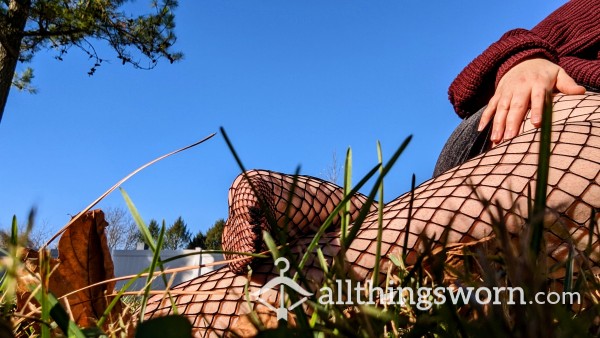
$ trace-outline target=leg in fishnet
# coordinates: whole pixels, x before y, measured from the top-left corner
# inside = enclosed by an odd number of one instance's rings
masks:
[[[410,230],[407,240],[408,260],[414,262],[421,246],[421,234],[438,241],[444,230],[448,231],[447,243],[461,243],[479,240],[491,234],[491,217],[499,217],[494,207],[486,209],[482,198],[501,208],[509,231],[518,236],[527,210],[527,186],[536,177],[539,131],[532,128],[529,121],[525,121],[520,135],[419,186],[414,193],[414,205]],[[563,261],[567,251],[566,242],[570,240],[580,249],[587,244],[590,208],[600,208],[600,94],[578,96],[558,96],[555,100],[552,139],[552,152],[547,205],[559,213],[560,227],[552,228],[546,235],[547,253],[550,260]],[[244,275],[237,275],[228,268],[224,268],[180,285],[175,289],[185,293],[174,297],[179,313],[185,314],[192,320],[198,336],[225,333],[229,328],[243,335],[254,333],[246,315],[250,309],[244,298],[244,286],[248,283],[250,292],[256,291],[278,273],[271,264],[265,263],[254,267],[251,278]],[[372,273],[375,262],[377,217],[374,212],[366,219],[346,254],[350,274],[363,280]],[[402,250],[408,215],[409,194],[404,194],[385,206],[383,230],[382,257]],[[319,243],[328,260],[339,251],[339,228],[322,236]],[[171,311],[169,303],[155,299],[148,306],[149,316],[166,314]],[[297,239],[290,238],[290,244],[300,256],[311,239],[309,235],[301,235],[302,231]],[[600,265],[600,244],[597,234],[593,237],[591,261],[596,269]],[[319,284],[319,269],[317,261],[308,262],[305,272]],[[253,305],[264,322],[276,323],[272,313],[264,307]],[[279,295],[274,291],[265,296],[275,304]],[[321,181],[306,178],[307,186],[319,185]],[[278,179],[289,182],[290,178],[277,175]],[[299,207],[296,211],[305,212],[310,209]]]
[[[229,191],[229,217],[224,228],[222,246],[224,251],[257,253],[267,250],[262,237],[263,230],[269,232],[276,238],[282,238],[282,242],[287,242],[286,238],[295,239],[308,234],[316,232],[344,197],[343,189],[332,183],[308,176],[292,176],[264,170],[253,170],[237,177]],[[242,273],[247,271],[246,267],[252,260],[245,255],[241,254],[225,254],[226,259],[230,260],[229,267],[233,272]],[[366,200],[366,196],[359,194],[355,194],[350,201],[349,210],[349,218],[355,218]],[[331,226],[338,227],[341,218],[336,214]],[[270,226],[269,219],[277,226]]]

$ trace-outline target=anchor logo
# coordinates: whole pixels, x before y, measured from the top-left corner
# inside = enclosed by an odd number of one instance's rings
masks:
[[[282,319],[287,321],[288,312],[292,310],[306,301],[308,296],[314,295],[312,293],[308,292],[293,280],[283,274],[289,270],[290,264],[286,258],[281,257],[274,261],[275,266],[279,266],[279,262],[283,262],[283,266],[280,270],[280,276],[277,277],[271,280],[260,289],[250,294],[256,298],[256,300],[264,305],[272,311],[275,312],[278,320]],[[276,308],[260,297],[264,293],[279,286],[280,294],[279,298],[280,302],[279,308]],[[285,305],[285,292],[284,288],[285,286],[289,287],[303,297],[288,308]]]

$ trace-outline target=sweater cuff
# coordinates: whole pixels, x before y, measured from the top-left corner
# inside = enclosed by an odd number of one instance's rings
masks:
[[[549,51],[543,48],[534,48],[519,52],[509,58],[499,67],[496,75],[495,86],[496,87],[501,79],[508,71],[521,62],[527,59],[536,58],[543,58],[551,61],[558,64],[555,54],[550,53]]]
[[[535,55],[542,55],[553,62],[557,61],[555,48],[550,44],[535,34],[525,29],[515,29],[504,34],[501,39],[493,44],[474,60],[458,75],[449,88],[449,98],[459,116],[463,118],[469,116],[485,105],[493,95],[495,91],[496,79],[501,68],[503,72],[502,75],[517,63],[528,57]]]

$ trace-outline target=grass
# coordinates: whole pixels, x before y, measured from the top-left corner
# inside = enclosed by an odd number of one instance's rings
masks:
[[[384,188],[385,177],[411,141],[408,137],[385,164],[380,146],[376,145],[379,163],[353,187],[351,181],[352,171],[351,150],[347,154],[344,179],[344,198],[315,234],[305,254],[300,257],[292,255],[288,247],[275,244],[287,242],[284,232],[263,235],[273,259],[283,256],[291,260],[295,280],[305,284],[306,278],[302,272],[310,259],[316,259],[324,276],[320,291],[307,300],[307,309],[294,308],[295,326],[291,327],[284,321],[279,321],[279,327],[267,329],[253,316],[260,337],[298,336],[331,337],[587,337],[600,337],[600,280],[592,272],[591,263],[587,258],[593,253],[592,238],[597,229],[594,209],[590,217],[588,245],[584,252],[579,252],[571,244],[567,260],[550,266],[546,264],[544,233],[548,231],[544,216],[547,212],[546,197],[550,151],[550,122],[551,107],[547,103],[542,126],[535,196],[530,196],[528,222],[518,240],[507,231],[501,216],[493,220],[493,236],[472,245],[435,247],[430,239],[422,238],[424,249],[412,266],[407,265],[406,238],[402,252],[384,258],[377,254],[376,261],[389,261],[387,271],[380,271],[381,266],[376,266],[370,283],[349,282],[364,285],[366,294],[377,285],[393,285],[407,291],[428,288],[441,290],[439,294],[422,296],[421,303],[409,304],[387,303],[381,297],[370,304],[353,305],[337,304],[322,304],[319,299],[327,289],[336,290],[336,280],[348,280],[345,249],[351,246],[373,203],[377,203],[378,217],[377,248],[381,248]],[[158,240],[153,239],[129,196],[122,190],[123,196],[146,242],[154,253],[152,262],[120,290],[98,322],[97,327],[84,329],[77,327],[70,315],[70,310],[52,295],[47,288],[51,267],[46,250],[40,251],[39,271],[31,271],[23,261],[25,241],[18,236],[17,219],[13,219],[10,241],[3,253],[2,276],[0,283],[0,337],[124,337],[135,330],[138,337],[167,337],[170,333],[184,338],[191,334],[190,323],[181,316],[171,316],[144,321],[151,283],[156,278],[163,278],[166,283],[164,264],[160,257],[164,226]],[[507,294],[498,304],[479,305],[470,298],[456,304],[448,302],[422,307],[442,297],[450,298],[469,288],[514,287],[522,287],[527,300],[540,292],[557,291],[576,292],[584,296],[583,304],[571,306],[546,304],[511,305]],[[331,229],[333,216],[342,213],[340,241],[344,245],[330,263],[317,244],[321,236]],[[34,298],[26,301],[34,310],[27,312],[16,312],[18,279],[25,277],[37,279],[39,287],[31,289]],[[348,199],[370,180],[375,180],[365,205],[356,220],[351,222],[348,216]],[[146,287],[134,296],[128,289],[133,281],[146,276]],[[225,131],[220,130],[241,169],[245,169]],[[122,315],[109,321],[109,312],[118,303],[124,305]],[[137,328],[130,328],[127,322],[131,316],[137,316]],[[352,295],[342,293],[331,295],[345,300]],[[290,291],[289,305],[299,298]],[[33,212],[25,232],[29,232],[33,224]],[[490,208],[495,208],[493,202],[482,200]],[[412,216],[412,198],[408,210]],[[555,271],[564,271],[558,279]],[[410,230],[410,216],[405,231]],[[274,215],[266,215],[271,223]],[[171,297],[167,289],[163,297]],[[496,210],[495,215],[502,215],[501,210]],[[413,175],[412,188],[414,192],[415,180]]]

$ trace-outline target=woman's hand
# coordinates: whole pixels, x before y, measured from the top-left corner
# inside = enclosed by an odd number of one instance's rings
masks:
[[[491,140],[495,145],[503,140],[507,140],[517,136],[520,127],[527,113],[528,108],[531,108],[531,123],[538,128],[541,124],[541,120],[546,91],[557,90],[565,94],[585,94],[585,88],[577,84],[561,67],[550,61],[540,58],[534,58],[522,61],[509,70],[500,80],[494,94],[483,113],[478,128],[480,132],[493,117]]]

